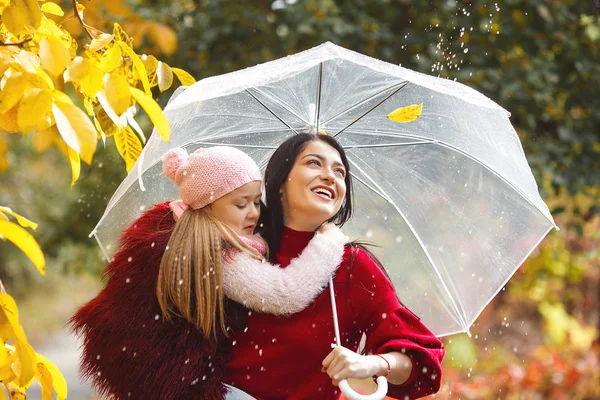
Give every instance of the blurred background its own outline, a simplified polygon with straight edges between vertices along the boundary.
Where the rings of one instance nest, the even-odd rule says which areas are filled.
[[[591,0],[490,0],[418,2],[406,0],[282,0],[254,2],[207,0],[113,1],[83,0],[85,21],[94,27],[111,33],[113,22],[119,22],[134,40],[136,53],[153,55],[172,66],[185,69],[197,79],[229,72],[288,55],[328,41],[373,57],[432,75],[459,81],[480,91],[511,112],[511,119],[521,139],[541,192],[561,230],[551,232],[478,319],[471,331],[473,336],[457,335],[443,339],[448,350],[444,365],[443,387],[435,399],[600,399],[600,370],[598,333],[600,325],[600,5]],[[0,243],[0,277],[8,292],[16,297],[22,323],[32,346],[55,362],[66,375],[72,399],[94,398],[93,391],[77,378],[77,344],[64,325],[75,309],[98,293],[105,262],[95,241],[88,236],[117,186],[126,175],[125,165],[112,143],[98,147],[92,167],[83,166],[80,180],[72,189],[69,163],[55,149],[38,153],[31,138],[0,132],[7,144],[8,165],[0,165],[0,203],[40,224],[35,234],[47,259],[47,275],[41,278],[24,254],[9,243]],[[76,21],[64,23],[82,43],[87,43]],[[139,122],[149,137],[151,124],[142,118]],[[171,92],[164,92],[157,99],[164,106]],[[66,11],[72,2],[61,4]]]

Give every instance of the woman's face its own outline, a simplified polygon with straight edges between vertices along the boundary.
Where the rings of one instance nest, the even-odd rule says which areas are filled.
[[[246,184],[211,203],[210,207],[214,215],[239,234],[248,236],[253,234],[257,222],[260,215],[261,182],[255,181]]]
[[[324,222],[333,217],[341,208],[346,192],[345,176],[346,172],[339,153],[333,147],[322,141],[316,140],[310,142],[302,152],[298,155],[285,183],[281,187],[282,200],[284,219],[284,225],[293,229],[303,231],[314,231]]]

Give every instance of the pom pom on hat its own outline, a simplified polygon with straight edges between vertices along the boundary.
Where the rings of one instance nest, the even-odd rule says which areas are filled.
[[[163,158],[163,174],[170,178],[174,183],[176,176],[177,172],[181,165],[188,159],[188,155],[186,150],[181,148],[176,148],[169,151]]]

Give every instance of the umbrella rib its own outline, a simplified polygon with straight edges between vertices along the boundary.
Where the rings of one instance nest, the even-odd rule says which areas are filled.
[[[277,146],[271,146],[251,145],[239,144],[229,143],[225,143],[227,144],[216,142],[197,141],[193,143],[204,145],[217,146],[225,146],[244,148],[251,148],[258,149],[273,150],[277,149]]]
[[[344,131],[362,118],[369,113],[382,104],[400,90],[406,86],[409,82],[410,81],[405,81],[399,84],[400,86],[390,94],[376,104],[368,110],[363,114],[357,118],[348,125],[333,135],[333,137],[337,137],[339,135]],[[359,104],[358,104],[352,108],[359,106]]]
[[[471,154],[453,145],[436,139],[433,140],[419,135],[414,135],[394,134],[393,132],[389,132],[390,136],[426,140],[432,140],[429,142],[423,144],[433,144],[445,147],[462,155],[470,159],[479,164],[501,180],[507,185],[520,195],[530,204],[538,210],[544,217],[555,229],[559,229],[555,222],[546,215],[541,208],[532,201],[529,195],[528,195],[502,175],[497,172],[484,162]],[[371,134],[367,131],[361,132],[357,131],[358,134],[364,133],[370,136],[381,136],[378,134],[386,134],[386,131],[381,131]],[[386,145],[381,145],[378,147],[386,147]],[[344,148],[351,148],[348,146],[344,146]]]
[[[257,92],[274,103],[275,103],[283,108],[289,112],[308,125],[310,123],[307,121],[305,121],[303,117],[299,115],[293,110],[290,108],[284,103],[280,101],[280,99],[273,97],[273,96],[266,93],[257,88],[252,88],[252,90]]]
[[[325,125],[335,120],[372,99],[377,96],[386,91],[394,89],[398,84],[399,86],[394,91],[376,104],[368,110],[363,114],[354,120],[348,125],[336,133],[333,137],[337,136],[380,105],[400,90],[410,82],[408,81],[404,81],[400,83],[383,90],[382,91],[371,96],[358,103],[333,117],[323,123]]]
[[[383,189],[360,168],[356,162],[349,158],[349,162],[361,172],[364,176],[369,177],[369,179],[377,189],[375,192],[391,204],[405,222],[413,235],[417,241],[441,283],[450,300],[452,306],[457,314],[457,316],[460,320],[460,324],[468,331],[468,327],[465,318],[466,316],[463,309],[457,305],[445,281],[442,277],[431,256],[427,250],[419,235],[407,218],[397,205],[391,199]],[[357,176],[353,174],[353,176]]]
[[[323,70],[323,63],[322,61],[319,65],[319,74],[317,88],[317,103],[315,113],[315,118],[316,134],[317,132],[318,134],[320,125],[319,121],[320,117],[321,95],[322,82]]]
[[[389,90],[393,90],[397,85],[403,85],[408,83],[408,81],[403,81],[399,83],[398,83],[387,88],[382,90],[382,91],[374,94],[356,104],[341,112],[337,114],[323,123],[324,125],[330,123],[330,122],[335,120],[353,110],[363,104],[371,100],[382,93],[383,93]]]
[[[276,114],[270,109],[257,97],[249,90],[251,89],[246,89],[247,94],[248,93],[268,111],[276,118],[282,123],[295,133],[298,134],[298,132],[288,124],[284,121]]]
[[[379,144],[363,145],[344,145],[343,147],[346,151],[346,149],[365,148],[370,148],[393,147],[408,146],[412,145],[429,144],[435,144],[435,141],[431,140],[432,141],[418,141],[414,142],[394,143]]]

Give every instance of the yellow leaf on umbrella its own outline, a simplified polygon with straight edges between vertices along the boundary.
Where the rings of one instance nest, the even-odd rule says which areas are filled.
[[[58,4],[49,1],[41,5],[41,11],[48,14],[59,16],[63,16],[64,12]]]
[[[170,136],[170,126],[160,107],[152,97],[145,94],[145,93],[138,89],[130,87],[130,91],[135,100],[140,104],[149,117],[164,141],[168,143]]]
[[[114,134],[115,142],[118,150],[120,154],[125,161],[126,165],[126,170],[129,172],[140,155],[142,150],[142,146],[138,138],[129,126],[127,126],[117,130]]]
[[[97,37],[93,39],[88,49],[93,52],[97,51],[104,48],[105,47],[114,39],[114,35],[109,34],[105,33],[102,33]]]
[[[26,228],[32,228],[33,230],[37,229],[38,225],[38,224],[33,222],[26,218],[12,211],[10,208],[6,207],[0,206],[0,213],[2,213],[10,215],[16,218],[17,222],[22,226]]]
[[[123,52],[128,56],[129,56],[133,63],[133,65],[139,76],[143,87],[145,92],[149,95],[151,95],[150,87],[147,73],[144,64],[136,53],[125,42],[117,41]]]
[[[34,31],[40,26],[42,16],[40,8],[36,0],[11,0],[10,5],[3,10],[2,15],[2,21],[11,33],[18,35]]]
[[[183,86],[190,86],[196,82],[194,78],[187,72],[184,70],[177,68],[171,68],[172,71],[177,77]]]
[[[129,86],[126,77],[116,72],[111,74],[105,74],[104,79],[104,88],[102,92],[110,105],[117,115],[120,116],[131,106],[131,95],[129,90]]]
[[[166,63],[159,61],[156,71],[156,75],[158,80],[158,85],[160,92],[164,92],[166,90],[170,88],[173,82],[173,73],[170,67]]]
[[[108,73],[112,72],[115,68],[121,64],[121,51],[120,46],[116,45],[112,45],[107,48],[105,52],[102,56],[98,65],[98,66],[103,72]]]
[[[410,105],[405,107],[399,108],[388,114],[388,118],[393,121],[401,123],[410,122],[415,120],[421,115],[422,111],[423,103],[419,104]]]
[[[43,123],[46,116],[52,109],[52,96],[50,91],[38,88],[32,88],[25,93],[19,105],[18,118],[18,124],[21,132],[25,134],[30,132],[34,128]]]
[[[52,385],[54,390],[57,394],[57,400],[62,400],[67,398],[68,390],[67,383],[63,375],[53,362],[52,364],[50,360],[38,353],[36,353],[37,360],[39,365],[41,364],[45,366],[46,370],[51,374],[52,378]]]
[[[24,92],[27,85],[27,81],[25,78],[23,73],[17,72],[7,78],[0,94],[0,115],[4,114],[12,108],[19,102],[22,97]]]
[[[18,310],[13,298],[7,294],[0,294],[0,302],[1,312],[5,315],[13,330],[16,351],[20,365],[20,371],[16,371],[18,385],[22,387],[27,385],[32,379],[35,373],[36,359],[35,352],[28,342],[23,329],[18,320]],[[13,224],[20,229],[17,225]]]
[[[80,175],[80,158],[78,153],[73,150],[69,147],[68,150],[68,156],[72,172],[72,180],[71,187],[73,187],[78,179]]]
[[[33,236],[28,231],[16,224],[8,221],[0,220],[0,236],[14,243],[19,249],[25,253],[34,264],[41,274],[45,275],[45,261],[44,256],[38,244]]]
[[[58,91],[54,91],[52,109],[58,130],[61,136],[67,145],[80,154],[82,160],[89,165],[92,161],[93,155],[96,149],[97,141],[97,134],[94,126],[84,111],[74,105],[67,95]]]
[[[39,53],[42,67],[56,77],[63,73],[64,70],[71,60],[71,58],[68,46],[61,40],[53,36],[49,36],[41,40],[39,46]]]
[[[152,42],[156,43],[159,48],[161,52],[168,56],[174,53],[177,47],[177,36],[175,32],[169,27],[165,25],[155,21],[151,21],[147,31],[148,36]]]

